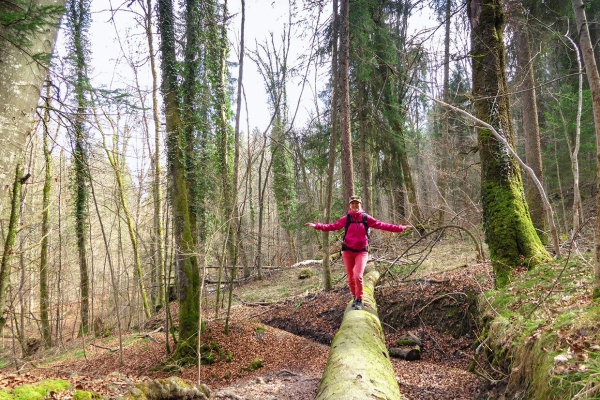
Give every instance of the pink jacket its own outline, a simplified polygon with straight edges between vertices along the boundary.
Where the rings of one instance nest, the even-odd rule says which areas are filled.
[[[368,244],[368,240],[362,218],[364,212],[361,208],[357,213],[349,209],[348,214],[350,214],[352,222],[348,228],[345,240],[345,244],[349,249],[360,250],[366,248]],[[370,228],[378,229],[393,232],[402,232],[405,230],[404,226],[391,224],[382,222],[368,215],[367,218],[367,223]],[[315,223],[315,229],[323,231],[336,231],[345,228],[347,219],[346,214],[335,222],[328,224]]]

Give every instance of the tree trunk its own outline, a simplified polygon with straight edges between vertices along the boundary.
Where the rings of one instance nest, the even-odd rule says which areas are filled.
[[[354,193],[354,180],[352,150],[350,110],[349,87],[349,49],[350,45],[349,30],[349,0],[341,0],[340,15],[340,36],[339,59],[339,89],[340,111],[341,151],[341,163],[344,203],[346,209],[349,205],[349,199]]]
[[[339,112],[338,106],[339,102],[339,92],[338,79],[339,75],[338,54],[338,40],[339,28],[338,0],[333,0],[332,31],[332,94],[330,119],[330,139],[327,182],[325,197],[325,209],[324,222],[329,223],[331,216],[331,211],[333,200],[333,190],[338,130],[339,130],[338,122]],[[325,292],[333,289],[331,274],[331,260],[329,252],[330,242],[330,237],[329,232],[322,231],[322,238],[323,266],[323,284]]]
[[[519,80],[518,92],[521,100],[526,162],[533,170],[538,179],[543,183],[542,168],[542,161],[540,141],[540,132],[538,120],[537,100],[533,67],[533,62],[530,49],[530,38],[527,27],[523,21],[518,20],[513,23],[514,29],[517,65]],[[532,179],[525,176],[525,192],[527,203],[529,207],[532,221],[543,243],[548,241],[545,207],[540,193]]]
[[[162,73],[163,77],[162,88],[165,106],[166,128],[171,198],[173,213],[173,227],[176,246],[176,261],[179,289],[179,339],[173,359],[184,359],[184,362],[196,363],[196,340],[198,329],[200,276],[190,220],[185,171],[182,141],[183,129],[178,98],[178,79],[175,42],[175,30],[173,6],[171,0],[159,0],[158,5],[159,25],[161,37]]]
[[[360,158],[362,198],[363,209],[373,213],[373,208],[372,201],[373,197],[371,188],[372,188],[371,172],[372,168],[371,163],[371,154],[368,139],[369,135],[368,128],[369,109],[368,102],[368,89],[365,82],[359,82],[358,96],[359,110],[358,114],[359,116],[360,144]]]
[[[597,148],[597,161],[596,168],[597,172],[596,183],[596,211],[597,215],[595,223],[595,234],[594,238],[595,244],[595,270],[593,296],[594,299],[600,298],[600,198],[599,192],[600,188],[600,77],[594,56],[594,52],[590,38],[584,6],[583,0],[572,0],[579,36],[579,41],[584,61],[586,72],[592,95],[592,105],[595,128]]]
[[[513,267],[520,265],[530,266],[550,258],[534,228],[523,194],[521,174],[518,163],[503,143],[495,139],[490,129],[478,128],[478,144],[481,162],[481,190],[483,209],[483,219],[487,242],[495,272],[496,286],[501,287],[507,284]],[[499,0],[469,0],[467,9],[472,29],[471,33],[473,73],[473,92],[476,117],[488,123],[505,138],[508,146],[514,147],[514,134],[510,116],[505,67],[505,52],[503,39],[504,19],[503,1]]]
[[[39,285],[40,299],[40,316],[42,339],[46,348],[50,348],[52,344],[51,337],[51,331],[49,317],[49,299],[48,276],[48,257],[50,226],[50,200],[53,179],[52,160],[48,142],[49,133],[48,130],[48,124],[50,120],[50,86],[51,82],[48,79],[47,83],[46,102],[44,112],[43,137],[43,149],[45,165],[45,169],[43,193],[43,208],[41,234],[42,238],[40,249],[40,281]]]
[[[10,40],[11,33],[9,24],[0,24],[0,90],[0,150],[0,181],[5,182],[10,181],[18,158],[24,149],[33,124],[34,113],[47,72],[47,67],[31,57],[43,53],[52,53],[58,25],[62,14],[58,14],[47,17],[57,25],[46,25],[43,29],[39,29],[34,37],[29,37],[29,42],[23,46],[16,45],[14,41]],[[0,14],[26,11],[21,8],[26,4],[15,1],[1,1],[0,6]],[[65,6],[65,0],[33,0],[26,2],[32,6]],[[1,211],[7,191],[2,190],[0,194],[0,211]]]
[[[76,104],[76,110],[71,135],[73,150],[74,185],[75,229],[79,261],[80,283],[81,323],[79,333],[86,334],[89,330],[90,296],[90,289],[89,270],[87,257],[88,245],[87,239],[88,225],[88,182],[90,178],[88,174],[88,148],[86,127],[87,109],[87,102],[86,93],[89,89],[88,85],[86,48],[87,44],[87,27],[89,23],[89,5],[81,0],[77,0],[70,3],[67,12],[72,52],[70,55],[74,74],[74,96]]]
[[[392,364],[389,358],[380,321],[378,316],[374,295],[374,287],[380,276],[376,270],[370,270],[364,277],[363,310],[355,310],[348,304],[340,329],[332,341],[327,363],[315,400],[360,400],[373,398],[390,400],[395,399],[402,399]]]
[[[148,0],[144,12],[145,18],[144,22],[146,37],[148,44],[149,56],[152,78],[152,96],[154,131],[154,153],[152,157],[153,182],[152,187],[153,203],[154,207],[153,222],[153,240],[155,255],[153,259],[153,265],[154,273],[157,279],[158,292],[153,300],[153,307],[157,310],[157,305],[168,307],[168,299],[164,297],[165,283],[165,279],[163,266],[164,260],[164,251],[163,228],[161,216],[162,212],[162,200],[161,179],[162,171],[160,163],[161,133],[161,123],[159,115],[158,88],[158,77],[157,72],[152,29],[152,0]],[[153,294],[157,292],[154,289]]]
[[[10,264],[18,231],[19,212],[21,200],[22,172],[22,164],[18,162],[15,169],[15,177],[13,183],[10,218],[5,240],[0,266],[0,332],[2,332],[6,323],[9,307],[7,302],[9,294],[8,290],[11,266]]]
[[[447,197],[448,179],[450,172],[450,158],[455,156],[454,151],[451,147],[451,143],[449,133],[449,110],[440,109],[443,114],[441,117],[442,121],[441,138],[441,149],[438,153],[441,158],[439,161],[440,167],[438,182],[440,197],[440,207],[438,213],[438,220],[440,225],[444,225],[445,213],[443,204],[447,204]],[[449,78],[450,52],[451,12],[451,0],[446,0],[445,9],[445,26],[444,49],[443,80],[443,92],[442,97],[444,102],[449,103]]]

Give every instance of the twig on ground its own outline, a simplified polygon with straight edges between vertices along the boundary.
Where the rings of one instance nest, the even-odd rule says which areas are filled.
[[[92,343],[90,343],[90,345],[95,347],[110,351],[111,352],[116,352],[120,349],[118,348],[111,348],[99,345]]]
[[[161,342],[152,336],[152,334],[157,333],[163,331],[163,327],[161,326],[156,329],[150,332],[144,333],[140,333],[135,335],[136,338],[148,338],[156,343],[160,344]]]

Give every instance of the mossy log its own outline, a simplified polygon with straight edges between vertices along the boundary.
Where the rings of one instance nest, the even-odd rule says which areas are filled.
[[[421,352],[420,347],[416,346],[411,348],[390,348],[389,351],[390,356],[400,358],[409,361],[419,360],[421,357]]]
[[[378,315],[373,293],[375,285],[381,275],[375,270],[368,270],[364,277],[363,310],[354,310],[349,303],[345,312],[343,320],[339,330],[332,342],[328,359],[323,376],[321,380],[315,400],[361,400],[374,398],[390,400],[401,399],[400,391],[384,340],[384,335]]]

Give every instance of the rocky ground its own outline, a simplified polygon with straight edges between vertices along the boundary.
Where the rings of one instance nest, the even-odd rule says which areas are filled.
[[[164,333],[153,328],[162,324],[160,314],[140,332],[125,336],[123,340],[123,356],[119,356],[119,343],[113,336],[53,349],[55,361],[47,361],[53,354],[46,352],[24,363],[20,362],[0,370],[0,386],[12,387],[22,382],[33,381],[48,377],[61,377],[69,380],[77,387],[98,392],[109,398],[118,398],[133,382],[164,377],[175,374],[192,382],[201,381],[211,388],[213,398],[256,400],[308,400],[314,398],[327,358],[330,343],[341,322],[345,308],[350,298],[344,285],[331,292],[321,292],[298,295],[267,305],[262,302],[247,302],[234,308],[229,335],[224,335],[224,319],[209,316],[208,328],[202,337],[218,363],[188,368],[173,366],[174,373],[154,368],[167,360]],[[392,360],[402,394],[407,399],[468,399],[487,398],[487,380],[467,371],[474,358],[477,323],[472,317],[474,310],[474,294],[491,288],[491,267],[487,264],[476,264],[422,277],[411,281],[397,281],[385,275],[376,291],[376,298],[388,345],[392,346],[398,337],[410,331],[423,340],[421,359],[416,361]]]

